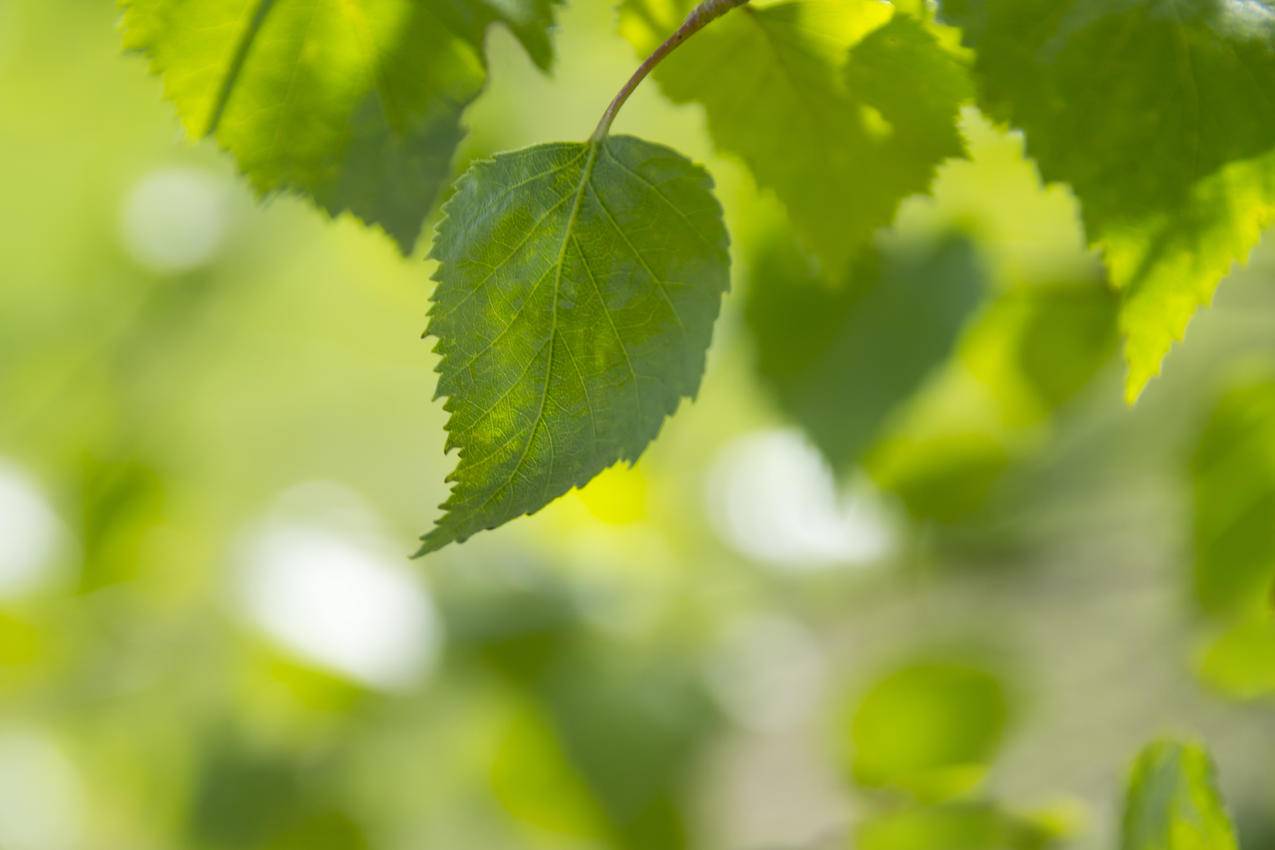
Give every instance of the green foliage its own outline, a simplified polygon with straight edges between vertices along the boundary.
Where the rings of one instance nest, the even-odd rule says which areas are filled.
[[[440,227],[432,255],[440,262],[428,329],[441,355],[438,394],[447,397],[449,447],[460,450],[444,517],[424,539],[422,554],[537,509],[620,460],[634,462],[683,398],[697,392],[715,319],[729,280],[728,240],[708,174],[671,150],[626,136],[575,144],[544,145],[476,164],[463,178]]]
[[[726,238],[703,172],[667,150],[627,138],[547,146],[483,162],[442,227],[438,335],[449,412],[423,394],[416,338],[433,268],[402,261],[379,234],[298,218],[293,203],[260,210],[230,184],[215,143],[176,149],[170,111],[139,63],[118,56],[113,4],[19,0],[0,4],[0,847],[189,847],[191,850],[1027,850],[1063,840],[1091,806],[1096,818],[1076,846],[1116,844],[1103,777],[1147,724],[1201,722],[1217,730],[1248,847],[1270,845],[1269,742],[1260,712],[1203,698],[1177,673],[1176,648],[1201,635],[1198,672],[1227,695],[1256,698],[1275,689],[1269,491],[1275,478],[1270,379],[1227,394],[1201,435],[1195,426],[1241,351],[1270,375],[1275,253],[1228,287],[1176,356],[1174,374],[1135,412],[1120,410],[1114,381],[1094,379],[1118,346],[1114,296],[1079,222],[1093,224],[1066,184],[1043,187],[1023,135],[961,109],[959,149],[948,108],[965,97],[962,67],[985,59],[935,22],[933,0],[753,4],[731,12],[659,66],[662,78],[714,41],[763,22],[814,94],[851,105],[859,170],[836,198],[802,124],[772,111],[774,51],[743,49],[696,81],[706,92],[738,80],[734,143],[705,154],[723,112],[695,94],[680,106],[649,88],[632,103],[642,138],[674,142],[719,177],[745,297],[726,301]],[[629,70],[628,47],[612,31],[615,0],[240,0],[129,3],[128,42],[147,50],[198,136],[216,115],[215,137],[236,154],[274,166],[265,191],[313,194],[334,210],[353,204],[410,243],[462,124],[472,124],[483,149],[509,151],[593,117]],[[1056,66],[1086,77],[1081,93],[1034,106],[1089,118],[1080,108],[1158,74],[1171,93],[1126,111],[1177,133],[1198,103],[1180,94],[1228,66],[1234,31],[1207,31],[1196,20],[1260,20],[1270,1],[1021,0],[1024,77]],[[453,460],[429,434],[448,414],[498,430],[527,456],[503,492],[462,441],[457,490],[472,501],[445,522],[436,543],[505,518],[486,509],[525,498],[528,510],[616,457],[627,460],[698,383],[713,314],[723,302],[714,384],[660,449],[487,546],[453,547],[428,564],[403,563],[424,500]],[[1163,744],[1136,774],[1130,841],[1235,849],[1197,748]],[[1214,232],[1246,215],[1240,202],[1207,222],[1197,195],[1257,169],[1264,153],[1143,193],[1168,228]],[[1180,138],[1133,152],[1106,146],[1108,111],[1069,142],[1104,160],[1114,188],[1181,149]],[[943,653],[943,638],[964,630],[1012,647],[1039,675],[1029,701],[987,662]],[[873,480],[834,493],[823,469],[772,424],[776,406]],[[1224,113],[1228,92],[1202,90],[1201,172],[1211,151],[1252,141]],[[752,136],[783,140],[780,167],[814,175],[794,190],[748,177]],[[678,297],[697,298],[693,346],[643,271],[686,267]],[[830,680],[875,685],[820,738]],[[862,667],[918,636],[936,648],[882,679]],[[1142,24],[1106,54],[1070,46],[1112,21]],[[151,245],[205,240],[205,252],[178,269],[155,261]],[[1201,618],[1158,585],[1194,565]],[[562,63],[554,80],[523,55],[546,64],[550,11],[563,14]],[[671,207],[619,171],[654,172],[686,194]],[[839,201],[813,234],[801,197]],[[1166,50],[1162,12],[1182,15],[1180,53]],[[686,6],[648,0],[667,36]],[[363,54],[359,20],[393,37]],[[833,757],[849,779],[839,798],[820,762]],[[460,113],[489,75],[487,107]],[[529,185],[538,157],[564,167]],[[596,395],[612,430],[594,438]],[[624,369],[632,342],[650,368]]]
[[[965,322],[980,299],[985,273],[970,241],[953,235],[933,245],[884,247],[868,252],[855,263],[846,283],[834,289],[777,233],[762,245],[752,261],[744,313],[753,337],[759,374],[782,408],[802,427],[835,468],[843,471],[857,461],[888,419],[950,353]]]
[[[849,769],[854,781],[863,787],[901,791],[924,800],[947,800],[975,789],[982,781],[1005,736],[1012,714],[1010,696],[996,671],[953,657],[922,657],[898,667],[877,680],[854,705],[844,727]]]
[[[802,0],[741,9],[703,32],[658,67],[653,76],[673,102],[703,104],[712,138],[721,149],[741,156],[762,187],[772,190],[786,205],[796,232],[821,261],[826,278],[837,280],[856,251],[879,228],[889,225],[903,197],[927,190],[938,163],[965,150],[956,126],[957,109],[969,94],[965,70],[920,22],[872,0]],[[621,6],[621,31],[643,56],[653,50],[694,3],[624,0]]]
[[[1194,311],[1208,303],[1221,278],[1253,249],[1275,203],[1275,36],[1275,11],[1268,2],[1224,3],[1213,0],[1132,0],[1116,3],[1105,0],[947,0],[941,5],[944,18],[963,28],[966,43],[975,50],[980,103],[991,115],[1026,131],[1028,146],[1047,180],[1066,181],[1076,192],[1090,240],[1100,249],[1122,301],[1120,321],[1128,365],[1127,396],[1134,400],[1156,373],[1175,339],[1181,338]]]
[[[1206,751],[1198,744],[1162,741],[1149,745],[1137,758],[1131,772],[1123,816],[1121,850],[1237,850],[1238,846],[1234,830],[1217,788],[1213,765]]]
[[[537,64],[547,68],[552,56],[547,34],[556,0],[361,0],[357,2],[276,0],[121,0],[125,46],[145,53],[191,137],[213,136],[235,159],[256,190],[263,195],[283,191],[304,194],[333,216],[347,210],[366,222],[381,226],[408,253],[450,172],[452,156],[462,136],[462,112],[481,93],[487,77],[481,43],[489,23],[500,21],[515,33]]]

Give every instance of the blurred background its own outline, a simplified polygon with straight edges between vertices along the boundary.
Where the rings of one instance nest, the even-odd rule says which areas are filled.
[[[419,561],[407,559],[445,494],[444,413],[434,394],[433,354],[421,337],[432,269],[422,254],[404,261],[387,237],[284,197],[259,205],[212,146],[187,144],[141,59],[120,55],[113,6],[102,0],[0,0],[0,850],[462,850],[825,850],[997,850],[1048,846],[1110,848],[1127,764],[1144,741],[1164,733],[1199,735],[1213,749],[1247,849],[1275,848],[1275,715],[1265,697],[1275,689],[1275,288],[1275,254],[1266,249],[1231,277],[1135,409],[1123,406],[1113,308],[1065,187],[1043,187],[1018,138],[966,113],[971,159],[943,166],[932,197],[908,200],[870,272],[903,292],[934,279],[975,283],[967,303],[949,305],[952,355],[925,374],[901,375],[918,340],[918,295],[870,302],[870,333],[852,346],[851,367],[899,378],[883,399],[810,367],[836,358],[785,347],[839,297],[817,287],[784,239],[783,212],[732,160],[714,155],[697,108],[668,106],[653,84],[639,91],[616,125],[704,161],[717,180],[733,238],[734,276],[699,399],[679,412],[636,467],[615,469],[536,515]],[[577,0],[562,13],[555,72],[542,77],[505,31],[490,34],[492,86],[472,112],[461,160],[541,141],[583,138],[635,62],[608,2]]]

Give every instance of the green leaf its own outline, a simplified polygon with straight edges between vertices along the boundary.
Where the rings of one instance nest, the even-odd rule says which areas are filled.
[[[635,461],[683,397],[693,397],[699,386],[714,322],[729,281],[728,239],[708,174],[675,152],[631,137],[612,137],[588,143],[538,146],[479,163],[464,176],[440,226],[432,255],[440,262],[428,329],[441,355],[438,394],[447,397],[449,449],[459,448],[459,465],[449,479],[456,483],[437,527],[424,538],[423,554],[536,510],[620,460]]]
[[[958,107],[968,94],[966,72],[922,23],[873,0],[804,0],[759,7],[745,6],[694,37],[661,64],[653,74],[664,93],[676,103],[702,103],[715,145],[742,158],[762,187],[772,190],[787,207],[794,228],[820,260],[829,279],[839,279],[856,250],[878,229],[890,224],[903,197],[927,190],[939,161],[964,153],[956,123]],[[692,3],[625,0],[621,7],[621,32],[646,56],[679,22]]]
[[[1228,391],[1214,409],[1199,438],[1191,463],[1193,502],[1194,583],[1195,597],[1204,611],[1215,616],[1253,615],[1269,611],[1269,590],[1275,578],[1275,454],[1275,377],[1241,384]]]
[[[846,724],[849,771],[855,782],[864,787],[902,791],[926,800],[944,800],[969,792],[980,784],[1006,733],[1012,709],[1005,685],[994,671],[958,658],[923,657],[891,671],[874,683],[853,707]]]
[[[1149,745],[1135,761],[1129,782],[1123,818],[1121,850],[1237,850],[1237,842],[1232,825],[1218,791],[1213,767],[1207,752],[1197,744],[1162,741]]]
[[[483,89],[487,77],[481,43],[487,25],[498,20],[509,26],[541,68],[551,61],[548,33],[555,0],[121,0],[125,47],[146,53],[188,133],[195,138],[211,135],[237,162],[258,193],[302,193],[333,216],[347,210],[365,222],[380,226],[408,253],[450,172],[453,154],[462,137],[461,114]]]
[[[871,250],[856,262],[845,286],[829,289],[802,256],[777,235],[762,244],[752,263],[744,317],[753,336],[759,374],[780,405],[806,432],[837,470],[855,463],[889,417],[950,354],[966,320],[980,300],[984,272],[973,247],[964,237],[950,236],[933,245]]]
[[[993,116],[1023,129],[1045,179],[1070,183],[1081,203],[1087,234],[1101,251],[1122,298],[1121,319],[1128,370],[1126,393],[1131,402],[1140,394],[1197,309],[1209,302],[1220,280],[1250,253],[1275,207],[1275,25],[1275,7],[1267,0],[1232,3],[1198,0],[944,0],[943,17],[964,29],[966,42],[977,50],[976,71],[983,105]]]

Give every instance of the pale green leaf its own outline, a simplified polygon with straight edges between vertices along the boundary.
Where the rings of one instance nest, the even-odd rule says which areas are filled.
[[[844,469],[855,463],[893,413],[951,353],[964,323],[980,301],[985,273],[971,243],[956,235],[932,244],[869,250],[854,263],[846,286],[828,288],[800,253],[776,234],[763,244],[752,261],[745,315],[753,339],[758,372],[782,409],[804,429],[835,469]]]
[[[1148,746],[1135,761],[1129,782],[1123,818],[1121,850],[1237,850],[1237,843],[1232,825],[1217,788],[1213,766],[1207,753],[1200,745],[1161,740]]]
[[[729,283],[728,239],[708,174],[675,152],[631,137],[612,137],[598,143],[541,145],[476,164],[461,180],[435,241],[433,256],[440,261],[428,332],[439,339],[439,395],[447,397],[449,448],[459,448],[459,461],[441,521],[424,539],[422,554],[536,510],[620,460],[634,462],[683,398],[697,393],[720,300]]]
[[[956,126],[958,107],[967,97],[967,74],[925,25],[874,0],[801,0],[787,3],[741,7],[691,39],[657,68],[653,75],[665,94],[677,103],[702,103],[716,146],[742,157],[760,185],[773,191],[787,207],[795,231],[820,260],[829,279],[839,279],[851,257],[877,229],[890,224],[903,197],[926,191],[941,160],[963,154],[963,144]],[[625,0],[621,7],[621,32],[645,56],[676,27],[691,1]]]
[[[1160,368],[1161,361],[1234,264],[1246,260],[1275,206],[1275,6],[1268,0],[1119,0],[944,0],[944,18],[963,27],[967,43],[976,50],[981,103],[993,116],[1023,129],[1045,179],[1070,183],[1080,200],[1088,236],[1101,251],[1123,300],[1120,319],[1128,365],[1127,396],[1133,401]]]
[[[293,192],[308,196],[333,216],[345,211],[384,229],[406,253],[415,243],[423,222],[450,173],[452,157],[463,134],[461,115],[484,87],[486,75],[481,43],[488,24],[499,20],[510,27],[540,66],[551,60],[548,32],[555,0],[179,0],[122,0],[124,46],[145,53],[190,136],[212,136],[232,154],[258,193]]]

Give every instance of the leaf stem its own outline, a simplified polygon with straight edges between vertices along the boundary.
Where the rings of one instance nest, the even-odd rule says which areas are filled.
[[[735,8],[746,4],[750,0],[702,0],[690,13],[682,25],[645,60],[611,102],[601,118],[591,138],[592,141],[599,141],[606,137],[619,111],[642,82],[662,60],[693,35],[713,21]]]

